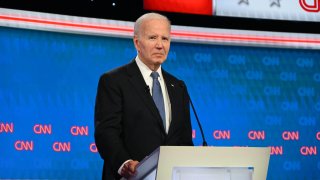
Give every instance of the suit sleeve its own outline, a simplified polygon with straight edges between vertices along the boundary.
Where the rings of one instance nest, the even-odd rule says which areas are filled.
[[[183,137],[183,143],[182,145],[188,146],[192,146],[194,145],[192,139],[192,130],[190,114],[190,101],[189,96],[186,85],[185,84],[183,81],[181,81],[183,90],[183,103],[185,114],[185,120],[184,125],[185,123],[185,129]]]
[[[123,143],[122,136],[122,116],[123,110],[121,89],[116,79],[112,78],[110,74],[105,74],[101,76],[98,84],[95,108],[94,120],[95,124],[95,142],[100,155],[111,168],[114,174],[116,174],[121,164],[130,158]]]

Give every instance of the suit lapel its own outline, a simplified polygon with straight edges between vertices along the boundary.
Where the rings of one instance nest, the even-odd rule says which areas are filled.
[[[171,120],[169,128],[168,135],[172,132],[175,127],[175,123],[177,118],[177,106],[178,106],[175,96],[176,98],[176,91],[177,85],[173,80],[168,74],[166,71],[162,70],[162,74],[163,74],[167,89],[170,101],[171,107]]]
[[[135,89],[145,105],[152,113],[159,124],[162,128],[163,132],[165,132],[164,129],[161,117],[153,100],[150,94],[149,90],[137,65],[135,61],[133,60],[132,62],[128,64],[127,69],[127,70],[129,77],[129,81],[132,85],[134,89]]]

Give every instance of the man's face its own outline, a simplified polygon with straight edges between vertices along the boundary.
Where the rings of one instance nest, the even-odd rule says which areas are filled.
[[[170,45],[170,29],[169,24],[166,20],[162,19],[153,19],[151,20],[147,20],[141,24],[141,28],[138,35],[134,37],[134,43],[136,48],[138,52],[139,57],[151,70],[157,70],[153,68],[158,68],[166,59],[169,51]]]

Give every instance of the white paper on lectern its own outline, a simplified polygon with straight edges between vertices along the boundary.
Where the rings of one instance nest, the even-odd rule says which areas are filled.
[[[172,176],[172,180],[210,180],[214,179],[225,180],[252,180],[252,178],[253,168],[247,167],[174,167],[173,170]]]

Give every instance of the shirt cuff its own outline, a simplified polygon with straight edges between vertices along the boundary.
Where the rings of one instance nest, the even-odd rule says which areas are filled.
[[[130,160],[125,161],[120,167],[118,170],[118,174],[121,175],[121,171],[124,165],[125,164],[130,161],[132,161],[132,159],[128,159]]]

